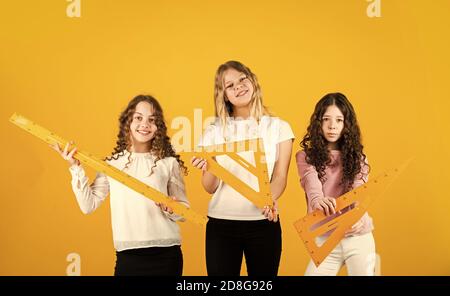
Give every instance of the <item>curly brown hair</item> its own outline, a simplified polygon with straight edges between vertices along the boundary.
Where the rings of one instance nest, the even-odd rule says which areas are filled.
[[[154,137],[148,142],[150,153],[157,157],[151,171],[151,175],[158,161],[166,157],[172,157],[176,158],[182,172],[187,175],[188,171],[183,161],[174,149],[167,134],[167,127],[164,118],[163,111],[158,101],[153,97],[149,95],[138,95],[130,101],[128,105],[119,117],[119,132],[117,138],[116,145],[110,156],[105,158],[105,160],[110,160],[114,159],[116,160],[121,156],[125,155],[125,152],[131,148],[131,138],[130,125],[133,119],[133,114],[135,113],[136,107],[140,102],[148,102],[152,107],[154,112],[153,116],[155,117],[155,125],[158,127]],[[128,162],[125,166],[126,169],[131,162],[131,152],[128,157]]]
[[[340,93],[330,93],[326,95],[316,104],[314,112],[311,117],[307,132],[300,143],[301,148],[306,152],[306,161],[315,167],[321,181],[325,182],[325,171],[326,167],[331,161],[328,149],[328,142],[323,135],[322,126],[322,118],[328,107],[334,105],[341,111],[344,116],[344,126],[340,137],[337,143],[337,147],[341,152],[343,170],[343,174],[341,182],[345,186],[346,190],[350,190],[356,176],[361,170],[361,162],[366,163],[366,156],[363,151],[363,146],[361,142],[361,134],[354,108],[346,96]]]

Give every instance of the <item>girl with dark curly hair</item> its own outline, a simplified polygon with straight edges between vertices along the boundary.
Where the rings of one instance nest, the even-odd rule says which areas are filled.
[[[296,154],[296,158],[301,185],[306,193],[308,213],[318,210],[323,211],[327,217],[327,221],[346,212],[346,209],[336,213],[336,198],[368,181],[369,166],[361,141],[361,133],[353,106],[342,93],[331,93],[326,95],[316,104],[314,112],[311,117],[307,132],[300,144],[302,150]],[[349,275],[373,275],[375,264],[375,245],[372,233],[373,227],[372,219],[366,212],[362,218],[347,231],[345,236],[336,247],[317,268],[311,260],[304,275],[336,275],[345,263]],[[317,238],[317,244],[322,245],[331,232],[327,233]]]
[[[82,212],[86,214],[90,213],[97,209],[110,192],[111,198],[111,215],[114,244],[116,255],[115,275],[182,275],[183,260],[180,246],[181,242],[179,227],[176,222],[183,219],[175,214],[171,208],[161,203],[156,203],[102,173],[98,173],[93,183],[88,186],[88,179],[79,161],[75,158],[77,149],[69,149],[69,144],[62,150],[57,144],[53,147],[66,160],[71,164],[70,171],[72,175],[72,187]],[[168,136],[162,108],[156,99],[147,95],[139,95],[132,99],[121,114],[119,120],[119,132],[116,146],[110,157],[105,158],[107,163],[147,184],[157,190],[188,206],[182,174],[187,172],[183,162],[173,149]]]

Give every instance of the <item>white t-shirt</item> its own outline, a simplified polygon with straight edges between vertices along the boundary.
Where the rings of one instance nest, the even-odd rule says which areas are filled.
[[[295,137],[289,124],[277,117],[263,116],[259,123],[255,120],[251,119],[247,120],[228,120],[225,132],[221,125],[216,123],[207,127],[200,141],[199,146],[207,146],[259,138],[263,139],[269,178],[271,179],[277,157],[277,144]],[[220,180],[218,188],[213,195],[209,205],[208,216],[214,218],[232,220],[261,220],[266,219],[259,208],[233,188]],[[236,164],[232,159],[225,155],[216,156],[216,161],[235,176],[247,184],[255,190],[259,191],[257,178],[241,166]],[[254,152],[246,151],[237,154],[255,166]]]
[[[114,246],[117,251],[128,249],[151,247],[165,247],[182,244],[179,231],[179,227],[175,221],[180,220],[180,216],[163,212],[153,201],[138,193],[112,178],[99,172],[90,186],[84,170],[81,166],[72,166],[70,170],[72,177],[72,188],[82,211],[86,214],[93,212],[105,199],[110,192],[111,215]],[[185,193],[185,186],[177,160],[173,157],[168,157],[158,161],[150,174],[156,157],[148,153],[132,153],[126,152],[123,156],[106,162],[168,196],[176,196],[183,205],[189,206]],[[131,163],[125,168],[130,158]]]

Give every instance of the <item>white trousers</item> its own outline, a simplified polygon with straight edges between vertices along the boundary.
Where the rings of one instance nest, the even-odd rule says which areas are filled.
[[[340,242],[332,251],[320,265],[317,268],[311,259],[305,272],[305,276],[336,276],[341,267],[345,264],[349,276],[373,276],[375,271],[376,254],[374,238],[372,232],[361,235],[343,238]],[[320,246],[326,241],[327,237],[317,237],[316,240],[317,245]]]

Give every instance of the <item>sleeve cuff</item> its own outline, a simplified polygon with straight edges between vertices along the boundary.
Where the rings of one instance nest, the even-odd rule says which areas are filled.
[[[70,172],[73,178],[82,178],[85,174],[84,170],[81,165],[72,165],[69,169]]]

